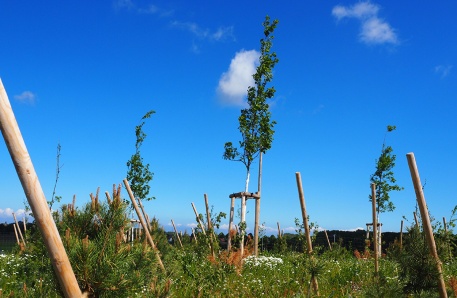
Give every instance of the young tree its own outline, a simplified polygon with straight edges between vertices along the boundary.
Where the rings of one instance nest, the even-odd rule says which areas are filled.
[[[380,213],[387,212],[391,212],[396,208],[390,198],[390,191],[400,191],[404,188],[398,185],[397,186],[393,170],[395,163],[396,157],[391,146],[386,146],[386,134],[393,131],[397,128],[395,126],[388,125],[382,148],[381,155],[376,161],[376,171],[370,177],[370,183],[376,183],[376,199],[377,205],[376,209],[378,218]],[[369,195],[369,201],[371,202],[373,196]]]
[[[263,22],[265,38],[260,40],[261,48],[261,54],[259,60],[259,64],[253,77],[255,85],[248,88],[247,102],[248,108],[242,109],[239,119],[239,130],[243,139],[239,143],[239,149],[233,146],[232,142],[226,142],[223,158],[227,160],[242,162],[246,168],[246,172],[245,191],[248,191],[250,173],[250,169],[253,161],[257,158],[260,153],[264,153],[271,148],[274,131],[273,129],[276,122],[270,119],[271,115],[267,101],[273,97],[276,91],[274,87],[267,87],[267,84],[271,82],[273,75],[272,71],[276,63],[279,61],[275,52],[271,52],[272,41],[274,37],[272,34],[279,20],[270,21],[270,17],[266,16],[265,21]]]
[[[149,193],[150,189],[149,183],[153,178],[153,173],[149,169],[149,164],[144,164],[140,149],[146,136],[142,129],[146,119],[151,118],[149,117],[156,112],[152,110],[143,115],[141,123],[135,128],[136,139],[135,148],[135,153],[130,159],[127,163],[128,170],[127,173],[127,180],[128,180],[133,193],[137,198],[144,199],[148,200],[155,199],[154,197],[147,197]]]

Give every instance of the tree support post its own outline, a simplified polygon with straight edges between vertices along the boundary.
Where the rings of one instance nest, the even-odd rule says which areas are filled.
[[[446,288],[443,276],[441,262],[438,255],[435,242],[427,207],[425,199],[423,192],[422,186],[414,155],[412,152],[407,154],[407,159],[415,191],[416,197],[419,207],[421,215],[423,228],[429,248],[431,254],[436,261],[436,265],[439,275],[438,287],[439,289],[439,294],[441,298],[448,298]]]
[[[377,237],[378,230],[377,226],[378,226],[377,220],[376,203],[376,187],[375,183],[371,183],[372,201],[372,207],[373,227],[373,236],[374,244],[373,242],[374,250],[374,257],[375,275],[377,278],[378,274],[378,260],[379,256],[378,245],[378,235]]]
[[[262,173],[262,152],[260,152],[259,157],[259,165],[258,186],[258,190],[257,194],[259,197],[255,199],[255,213],[254,232],[254,256],[258,256],[259,231],[260,210],[261,187]]]
[[[234,217],[235,198],[236,197],[231,197],[231,203],[229,215],[229,219],[228,236],[228,242],[227,249],[230,253],[231,248],[232,238],[231,233]]]
[[[306,209],[305,199],[302,184],[301,176],[300,172],[296,172],[296,179],[299,196],[300,203],[301,207],[303,222],[304,225],[307,242],[307,251],[309,255],[311,255],[313,250],[312,245],[310,231],[309,226]],[[317,278],[313,276],[312,280],[312,284],[314,292],[319,296],[318,283]]]
[[[0,78],[0,129],[22,185],[29,204],[36,221],[38,227],[41,231],[46,248],[63,293],[67,297],[81,297],[82,294],[73,271],[56,226],[48,206],[47,202],[23,139],[3,85]]]
[[[147,239],[149,243],[154,251],[157,261],[162,271],[165,273],[166,271],[161,259],[159,251],[156,246],[149,232],[149,230],[136,201],[127,179],[124,179],[123,181],[126,188],[129,196],[131,200],[133,206],[136,212],[141,224],[143,228]]]
[[[206,207],[207,223],[208,232],[210,233],[209,237],[210,243],[211,253],[213,257],[214,258],[215,258],[214,241],[213,243],[214,233],[212,227],[210,211],[209,210],[209,205],[208,201],[207,194],[204,194],[205,206]]]
[[[177,230],[174,222],[172,218],[171,221],[171,222],[175,232],[176,237],[179,243],[181,248],[183,248],[183,245],[180,238],[179,234]]]

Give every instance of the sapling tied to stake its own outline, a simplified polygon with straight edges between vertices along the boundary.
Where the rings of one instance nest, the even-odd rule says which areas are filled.
[[[226,142],[224,147],[225,149],[223,156],[224,160],[239,161],[243,163],[246,169],[245,192],[248,192],[251,165],[260,153],[264,153],[271,148],[274,134],[274,128],[276,121],[271,120],[271,115],[267,101],[273,97],[276,91],[273,86],[267,86],[271,81],[273,77],[273,68],[279,60],[276,56],[276,53],[271,51],[272,43],[274,36],[272,35],[278,23],[278,20],[270,21],[270,17],[267,15],[263,24],[265,37],[260,40],[260,53],[259,64],[256,69],[256,73],[253,74],[254,86],[248,87],[247,93],[247,103],[248,107],[241,110],[241,114],[238,119],[239,121],[239,130],[243,139],[239,143],[239,148],[235,147],[232,142]],[[242,225],[244,220],[244,213],[242,215]],[[243,212],[245,212],[245,206],[242,206]]]

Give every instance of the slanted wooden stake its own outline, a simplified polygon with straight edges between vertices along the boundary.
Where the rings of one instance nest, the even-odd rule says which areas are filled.
[[[372,207],[373,227],[374,255],[375,276],[378,276],[378,259],[379,255],[378,248],[378,235],[377,237],[378,230],[378,226],[376,210],[376,187],[375,183],[371,183],[372,201]]]
[[[302,185],[301,176],[300,172],[296,172],[296,179],[299,196],[300,203],[301,207],[303,222],[304,225],[307,242],[307,251],[309,255],[311,255],[313,250],[312,245],[310,232],[307,215],[306,208],[305,199]],[[312,281],[313,289],[317,296],[319,296],[318,282],[316,277],[314,276],[313,275]]]
[[[436,266],[439,274],[438,278],[439,278],[438,284],[439,290],[439,294],[441,298],[447,298],[446,286],[443,278],[441,262],[438,255],[435,242],[427,207],[420,178],[415,159],[414,153],[407,153],[407,159],[415,191],[416,196],[420,211],[422,220],[422,224],[431,255],[433,256],[436,262]]]
[[[67,297],[81,297],[81,292],[59,234],[50,212],[48,205],[30,157],[20,131],[5,90],[0,78],[0,129],[11,157],[31,209],[38,227],[43,237],[46,248],[63,293]]]
[[[160,257],[160,254],[150,234],[146,223],[139,208],[134,196],[127,179],[123,180],[124,185],[126,188],[129,196],[131,200],[133,206],[135,210],[145,233],[147,239],[149,243],[153,249],[158,263],[163,272],[166,272],[165,268]]]
[[[324,231],[326,238],[329,248],[329,250],[332,250],[332,248],[328,235],[326,230],[324,230]]]
[[[174,229],[176,236],[177,239],[179,243],[181,248],[183,248],[183,245],[180,238],[179,234],[177,230],[174,222],[173,219],[171,219],[172,225]]]
[[[415,222],[416,227],[419,228],[419,224],[416,212],[413,212],[413,215]]]
[[[23,235],[21,231],[21,229],[16,217],[15,213],[12,213],[13,215],[14,220],[17,227],[20,238],[24,246],[24,248],[26,247],[26,243],[24,239]]]
[[[207,221],[207,227],[210,234],[209,236],[210,238],[210,247],[213,258],[215,258],[214,244],[213,239],[215,238],[212,229],[211,216],[210,214],[208,201],[207,194],[204,194],[205,205],[206,209]]]
[[[18,245],[20,245],[20,242],[17,231],[16,223],[13,223],[13,226],[17,242]]]
[[[201,229],[202,229],[202,233],[206,236],[206,232],[203,224],[200,219],[197,211],[193,202],[191,204],[193,209],[196,216],[196,218],[199,224]]]

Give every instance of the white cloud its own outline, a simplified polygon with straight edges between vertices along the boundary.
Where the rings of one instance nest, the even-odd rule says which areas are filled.
[[[23,209],[19,209],[15,211],[14,210],[10,208],[5,208],[7,209],[0,209],[0,222],[14,222],[13,212],[15,214],[18,221],[22,221],[25,215],[26,218],[27,216],[27,220],[30,220],[31,218],[30,212],[27,212]]]
[[[194,228],[195,229],[198,225],[195,223],[189,223],[185,225],[187,226],[185,227]]]
[[[254,80],[252,76],[255,73],[260,55],[260,53],[255,50],[247,51],[243,50],[236,53],[235,57],[231,61],[228,71],[223,73],[220,78],[217,90],[220,96],[221,102],[228,105],[241,106],[245,106],[245,102],[244,99],[247,94],[248,87],[254,85]]]
[[[33,93],[29,91],[24,91],[19,95],[15,95],[14,98],[18,101],[25,103],[31,104],[35,103],[36,97],[37,96]]]
[[[345,17],[352,17],[360,19],[376,16],[379,10],[379,6],[376,5],[369,2],[360,2],[351,7],[345,7],[340,5],[336,6],[332,9],[332,14],[339,20]]]
[[[397,37],[394,31],[389,24],[377,18],[371,18],[362,23],[362,30],[360,34],[361,40],[369,44],[377,44],[388,43],[397,44]]]
[[[435,73],[441,76],[441,78],[445,78],[446,77],[450,74],[451,70],[454,67],[451,65],[439,65],[434,68]]]
[[[361,28],[359,36],[361,41],[367,44],[383,44],[385,43],[398,44],[398,38],[396,33],[389,23],[378,17],[379,6],[368,1],[365,2],[361,2],[349,7],[339,5],[334,7],[332,10],[332,14],[338,21],[344,18],[355,18],[361,22]]]

